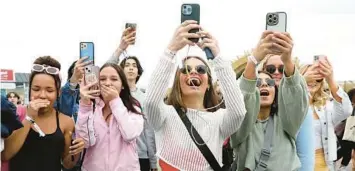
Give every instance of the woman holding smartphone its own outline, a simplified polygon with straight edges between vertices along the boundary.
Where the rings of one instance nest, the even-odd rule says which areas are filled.
[[[337,139],[335,134],[334,127],[349,116],[352,114],[352,105],[348,95],[344,90],[337,85],[334,78],[332,64],[325,58],[317,60],[313,65],[306,65],[301,68],[301,72],[305,77],[309,91],[309,96],[310,108],[312,109],[314,129],[315,145],[315,171],[329,171],[335,170],[334,162],[337,158]],[[325,93],[324,84],[328,84],[332,99],[329,101],[329,95]]]
[[[137,153],[136,140],[142,132],[144,121],[141,112],[141,107],[138,101],[132,97],[124,72],[117,64],[108,63],[101,67],[99,75],[99,82],[95,82],[85,85],[80,85],[80,97],[78,119],[76,125],[77,136],[83,138],[86,143],[87,149],[82,167],[82,171],[140,171],[140,166]],[[92,89],[95,85],[99,85],[100,90]]]
[[[202,145],[206,144],[220,165],[222,164],[222,148],[224,140],[238,129],[245,116],[245,108],[242,95],[238,85],[235,79],[235,75],[230,62],[225,60],[221,57],[217,41],[207,32],[203,30],[197,33],[187,33],[192,29],[201,29],[196,21],[184,21],[177,29],[168,47],[159,62],[153,73],[147,90],[147,94],[145,106],[145,113],[147,114],[148,122],[152,125],[156,132],[157,138],[157,156],[162,170],[176,171],[179,170],[191,170],[198,171],[213,170],[200,151],[196,144]],[[192,42],[190,38],[200,38],[205,37],[202,41],[196,44],[202,49],[209,47],[215,57],[212,62],[221,86],[223,96],[225,100],[225,109],[219,109],[219,98],[214,89],[210,69],[206,61],[200,57],[194,56],[188,56],[183,59],[183,67],[176,70],[175,57],[175,53],[187,45],[193,46],[197,43]],[[167,105],[163,101],[169,85],[169,81],[174,74],[175,77],[171,93],[167,100]],[[192,130],[192,126],[197,130],[204,142],[197,141]],[[186,128],[182,120],[186,116],[191,122],[191,127]]]
[[[246,117],[243,122],[239,130],[231,136],[232,146],[237,157],[237,164],[238,170],[245,171],[264,170],[297,171],[300,167],[300,163],[296,151],[296,135],[303,121],[308,109],[307,87],[291,58],[293,45],[291,36],[287,33],[278,33],[270,31],[265,31],[260,40],[252,55],[248,57],[248,62],[243,75],[240,79],[240,87],[243,93],[247,111]],[[280,81],[280,85],[276,87],[276,82],[269,73],[261,71],[257,76],[256,70],[258,63],[264,59],[267,54],[273,53],[276,48],[285,66],[283,73],[283,77]]]

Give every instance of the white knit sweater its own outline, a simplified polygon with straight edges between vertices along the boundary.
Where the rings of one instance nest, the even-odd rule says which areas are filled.
[[[170,78],[175,74],[176,66],[173,59],[165,53],[160,60],[152,75],[147,91],[147,96],[145,106],[145,113],[148,117],[148,121],[154,128],[156,132],[157,153],[157,157],[174,167],[180,170],[191,171],[199,171],[212,170],[208,163],[194,143],[179,116],[173,106],[166,105],[163,101],[168,88]],[[237,130],[240,126],[244,118],[246,111],[242,94],[238,84],[237,85],[235,74],[229,61],[224,61],[221,57],[216,57],[213,61],[213,65],[218,79],[220,80],[220,84],[223,96],[225,100],[226,109],[220,109],[215,112],[205,112],[192,109],[188,109],[186,114],[192,123],[212,152],[222,166],[222,147],[224,140]]]

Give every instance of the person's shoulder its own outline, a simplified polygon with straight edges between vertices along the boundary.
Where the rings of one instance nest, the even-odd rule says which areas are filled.
[[[74,125],[74,121],[73,118],[70,117],[62,113],[59,113],[59,121],[63,123],[65,126],[65,127],[70,128],[70,129],[74,127],[75,123]]]

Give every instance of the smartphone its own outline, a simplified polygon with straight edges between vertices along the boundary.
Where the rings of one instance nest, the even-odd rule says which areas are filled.
[[[127,29],[128,28],[132,28],[132,30],[136,30],[137,24],[135,23],[126,23],[125,28]]]
[[[80,58],[87,57],[89,57],[84,61],[92,61],[92,65],[94,65],[94,43],[92,42],[80,42]]]
[[[198,24],[200,24],[200,5],[198,4],[182,4],[181,9],[181,23],[185,22],[187,20],[193,20],[197,21]],[[190,38],[189,40],[196,43],[200,40],[197,38]],[[193,29],[188,32],[190,33],[195,33],[199,31],[199,29]]]
[[[96,84],[89,89],[92,90],[98,90],[100,89],[99,84],[99,73],[100,68],[98,66],[92,65],[88,65],[90,66],[85,67],[84,77],[84,81],[85,85],[91,84],[95,82],[98,84]]]
[[[130,28],[132,28],[131,32],[132,31],[136,31],[137,27],[137,24],[135,23],[126,23],[125,25],[125,29]],[[135,32],[134,37],[136,37],[136,33]],[[128,35],[130,33],[129,31]]]
[[[325,57],[327,56],[323,55],[314,55],[314,63],[318,62],[319,61],[326,61]]]
[[[287,16],[286,12],[271,12],[266,14],[266,30],[274,31],[279,32],[286,32],[287,28]]]

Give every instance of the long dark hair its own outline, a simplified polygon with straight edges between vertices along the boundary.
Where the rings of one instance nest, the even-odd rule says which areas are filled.
[[[213,112],[217,111],[220,107],[219,105],[218,107],[219,102],[219,98],[214,89],[213,83],[212,82],[212,78],[210,69],[207,63],[202,59],[198,57],[186,57],[183,61],[183,63],[187,62],[185,61],[191,58],[195,58],[203,62],[207,67],[208,84],[209,88],[206,91],[204,97],[203,103],[205,108],[209,109],[206,111]],[[180,75],[181,73],[179,69],[177,69],[175,76],[173,85],[172,90],[167,100],[167,104],[170,105],[174,106],[174,108],[184,108],[186,111],[186,107],[183,102],[180,84]]]
[[[141,103],[140,105],[139,101],[134,98],[131,94],[129,86],[125,75],[121,67],[116,64],[112,63],[105,63],[100,69],[100,73],[104,68],[109,67],[111,67],[116,70],[121,80],[123,88],[120,93],[120,95],[119,95],[124,105],[127,109],[129,111],[138,114],[143,114],[137,110],[134,106],[136,106],[140,108],[142,111]]]
[[[277,88],[276,83],[274,86],[275,90],[275,94],[273,102],[271,105],[270,115],[272,115],[277,114],[278,110],[278,86]],[[267,75],[272,79],[273,79],[270,73],[269,73],[265,71],[258,71],[259,75],[260,74],[262,73]]]

